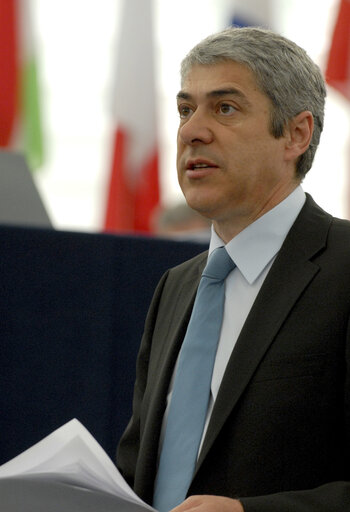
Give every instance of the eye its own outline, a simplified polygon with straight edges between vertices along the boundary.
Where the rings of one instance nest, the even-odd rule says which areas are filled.
[[[232,115],[236,110],[236,109],[233,105],[226,103],[220,103],[218,107],[218,113],[221,114],[228,116],[228,115]]]
[[[179,115],[181,119],[185,119],[189,117],[193,112],[193,109],[187,105],[183,104],[184,105],[180,104],[179,106],[178,104],[178,109]]]

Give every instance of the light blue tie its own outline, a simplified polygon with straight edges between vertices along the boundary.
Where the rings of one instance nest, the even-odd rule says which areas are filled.
[[[178,367],[176,372],[164,439],[155,486],[153,506],[160,512],[167,512],[185,499],[194,471],[206,417],[210,394],[211,381],[217,346],[221,328],[225,295],[225,280],[228,274],[235,266],[225,248],[221,247],[213,251],[203,272],[197,293],[191,317],[180,353]]]

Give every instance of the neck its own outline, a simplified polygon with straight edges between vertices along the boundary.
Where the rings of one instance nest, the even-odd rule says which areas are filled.
[[[213,219],[213,225],[216,232],[221,239],[226,243],[227,243],[231,240],[247,227],[261,217],[280,203],[285,199],[299,186],[300,182],[293,182],[286,188],[275,191],[268,199],[265,203],[254,205],[251,211],[244,211],[241,215],[237,214],[230,218]]]

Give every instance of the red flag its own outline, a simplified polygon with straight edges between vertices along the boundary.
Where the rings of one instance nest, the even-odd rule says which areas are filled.
[[[15,124],[17,115],[18,101],[18,71],[17,66],[18,56],[17,31],[16,0],[0,0],[0,147],[7,147],[14,135]]]
[[[0,0],[0,146],[23,151],[30,167],[34,169],[40,166],[43,161],[43,146],[39,97],[39,89],[37,77],[37,67],[34,48],[34,31],[32,23],[30,4],[29,0]]]
[[[117,73],[113,92],[114,100],[113,114],[115,125],[115,132],[105,225],[106,231],[121,232],[150,232],[152,212],[159,203],[158,161],[156,127],[153,33],[152,24],[152,0],[125,0],[121,25],[121,34],[118,46]]]
[[[330,49],[329,54],[326,72],[326,79],[327,83],[335,88],[349,100],[350,100],[350,0],[341,0],[338,14],[334,30],[332,42]]]

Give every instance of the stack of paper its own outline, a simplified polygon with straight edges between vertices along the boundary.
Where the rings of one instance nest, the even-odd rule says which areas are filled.
[[[97,491],[117,497],[118,503],[122,502],[139,505],[145,511],[155,511],[152,507],[144,503],[127,484],[110,458],[89,432],[77,419],[73,419],[24,452],[0,467],[0,480],[17,477],[26,478],[44,483],[53,482],[92,491]]]

